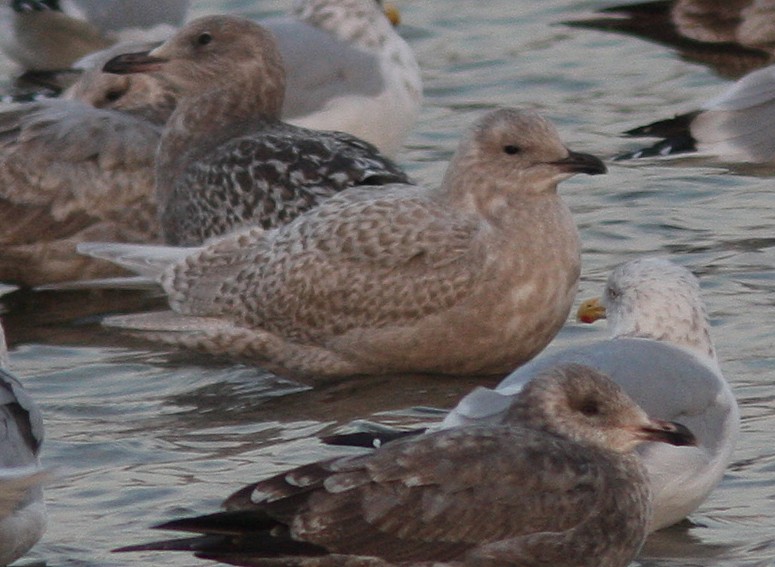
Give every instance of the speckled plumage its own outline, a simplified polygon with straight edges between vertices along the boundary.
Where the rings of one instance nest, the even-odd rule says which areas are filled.
[[[179,249],[180,260],[159,276],[175,312],[109,318],[107,325],[144,329],[163,341],[248,359],[282,374],[312,377],[409,372],[452,374],[492,374],[509,371],[538,353],[563,325],[575,294],[580,265],[578,235],[569,211],[556,192],[557,183],[578,172],[601,173],[606,169],[596,157],[569,152],[550,123],[534,113],[503,109],[486,114],[465,134],[439,189],[408,185],[390,185],[381,189],[353,188],[339,193],[285,226],[269,231],[253,228],[196,249]],[[119,258],[133,248],[109,245],[89,248],[91,253]],[[153,258],[153,249],[142,249],[139,256]],[[164,261],[173,256],[163,248]]]
[[[145,72],[175,86],[179,94],[179,102],[163,133],[156,162],[157,194],[165,240],[174,245],[196,245],[207,239],[243,226],[260,225],[267,227],[288,220],[327,197],[349,186],[409,181],[406,175],[372,146],[343,133],[316,132],[281,123],[280,115],[285,89],[285,79],[281,56],[272,35],[258,25],[242,18],[227,16],[211,16],[192,21],[166,43],[149,53],[119,56],[105,66],[106,71],[121,73]],[[210,38],[204,46],[198,43],[203,34]]]
[[[544,354],[512,373],[494,389],[479,387],[460,401],[443,422],[442,427],[505,423],[512,400],[518,400],[522,386],[556,364],[575,362],[589,366],[607,374],[652,417],[680,422],[690,428],[697,438],[697,446],[677,448],[653,444],[642,447],[640,453],[649,475],[653,493],[653,515],[648,529],[656,530],[678,522],[702,504],[721,479],[732,457],[740,426],[739,410],[734,396],[719,367],[697,279],[686,269],[661,258],[642,258],[622,264],[610,273],[602,300],[612,338]]]
[[[485,566],[624,567],[635,555],[645,537],[649,506],[649,488],[642,469],[631,449],[648,439],[678,444],[692,443],[691,434],[669,423],[653,421],[604,376],[584,367],[571,365],[552,369],[525,389],[522,402],[514,405],[509,426],[457,428],[392,443],[368,455],[340,458],[304,466],[245,487],[224,501],[226,512],[169,522],[159,528],[202,533],[204,537],[134,546],[124,550],[193,550],[198,556],[238,565],[332,566],[355,565],[470,565]]]
[[[255,119],[256,134],[239,137],[221,145],[200,158],[193,156],[182,178],[177,178],[160,211],[166,242],[177,245],[196,245],[214,236],[222,235],[244,226],[258,225],[266,229],[284,224],[342,190],[356,185],[373,186],[410,181],[408,177],[395,165],[378,154],[373,146],[343,133],[305,130],[274,120],[262,123]]]

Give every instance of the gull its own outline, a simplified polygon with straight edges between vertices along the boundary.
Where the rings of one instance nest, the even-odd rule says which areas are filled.
[[[0,232],[0,280],[35,286],[79,279],[106,277],[120,274],[113,266],[75,255],[75,243],[86,240],[112,240],[128,242],[158,242],[160,238],[154,172],[155,156],[162,128],[177,105],[177,86],[160,77],[140,73],[117,75],[91,68],[65,93],[64,100],[45,100],[29,104],[7,105],[0,110],[0,207],[7,221]],[[265,227],[290,220],[299,211],[312,206],[335,190],[355,184],[409,181],[405,174],[367,145],[345,135],[309,133],[276,124],[271,133],[265,132],[259,149],[270,150],[273,141],[284,140],[287,133],[305,134],[305,143],[280,146],[286,158],[295,159],[283,183],[271,185],[281,189],[259,204],[250,193],[239,204],[243,211],[255,206]],[[267,175],[276,173],[277,160],[253,169]],[[243,219],[230,218],[220,231]],[[197,243],[214,232],[199,235]],[[319,167],[311,168],[312,161],[317,159]]]
[[[133,546],[119,551],[160,550],[192,551],[199,557],[239,565],[329,566],[344,565],[458,565],[528,565],[624,567],[633,559],[645,538],[649,507],[649,484],[633,448],[644,442],[680,445],[693,444],[693,435],[683,426],[651,419],[605,376],[581,365],[570,365],[549,369],[526,386],[510,409],[508,424],[453,428],[389,444],[367,455],[331,459],[297,468],[240,489],[224,502],[225,512],[168,522],[157,528],[204,534],[198,537]]]
[[[75,252],[75,245],[83,240],[105,239],[133,242],[159,242],[160,234],[154,191],[155,183],[153,170],[156,150],[163,125],[174,107],[174,96],[143,76],[117,76],[95,70],[85,73],[61,98],[0,106],[0,209],[4,221],[0,230],[0,280],[27,285],[35,285],[86,278],[105,277],[122,273],[109,264],[86,259]]]
[[[0,6],[0,48],[9,57],[27,70],[36,71],[62,70],[68,68],[79,59],[95,51],[104,49],[118,42],[164,40],[182,23],[189,9],[189,0],[128,0],[3,0],[4,5]]]
[[[682,59],[707,65],[724,77],[737,78],[772,62],[775,37],[775,4],[770,0],[652,0],[644,2],[618,5],[600,10],[600,16],[592,19],[564,22],[569,25],[624,33],[655,42],[677,50]]]
[[[297,0],[289,16],[263,19],[260,23],[274,35],[283,60],[287,78],[287,92],[282,109],[283,119],[292,124],[310,129],[344,131],[373,144],[389,157],[397,154],[415,122],[422,102],[422,84],[419,67],[411,48],[396,31],[381,7],[381,3],[374,0]],[[107,60],[103,54],[107,51],[115,54],[132,52],[132,43],[142,40],[138,36],[131,41],[123,41],[109,49],[82,58],[74,63],[75,69],[52,75],[36,74],[36,80],[53,89],[77,76],[78,69],[88,69]],[[38,11],[33,14],[17,15],[17,19],[55,17],[52,11]],[[50,22],[40,33],[55,35]],[[169,27],[166,35],[157,35],[160,42],[176,31]]]
[[[583,303],[580,313],[590,322],[605,315],[611,335],[610,339],[544,354],[510,374],[494,389],[478,388],[464,398],[443,421],[441,428],[507,423],[511,405],[518,402],[520,389],[548,368],[565,363],[580,363],[606,373],[651,416],[685,424],[697,437],[697,446],[677,448],[649,444],[640,448],[639,453],[648,472],[653,492],[653,514],[649,528],[651,532],[681,520],[697,508],[721,480],[734,450],[740,427],[737,401],[720,370],[697,280],[688,270],[662,258],[644,258],[628,262],[614,269],[608,279],[602,300]]]
[[[0,424],[3,434],[0,438],[0,565],[8,565],[26,553],[42,536],[46,529],[47,517],[43,496],[42,487],[50,473],[40,468],[39,455],[43,438],[43,422],[39,409],[17,379],[7,371],[8,358],[3,331],[0,326]]]
[[[114,261],[162,284],[172,311],[108,318],[106,325],[142,330],[159,341],[247,359],[272,371],[297,377],[323,377],[410,372],[452,375],[504,373],[532,358],[550,341],[565,321],[575,295],[580,268],[579,236],[570,212],[557,193],[557,183],[577,173],[601,174],[606,168],[595,156],[568,151],[551,123],[530,111],[499,109],[482,116],[463,137],[438,189],[397,183],[380,188],[352,188],[335,195],[288,224],[270,231],[251,227],[198,248],[126,246],[100,243],[80,246],[79,251]]]
[[[627,135],[637,137],[659,137],[663,139],[650,147],[625,154],[616,158],[622,160],[635,158],[686,155],[714,156],[726,162],[775,163],[775,137],[770,126],[775,118],[775,64],[752,72],[741,79],[720,95],[704,104],[701,109],[627,131]]]
[[[344,131],[373,144],[389,157],[397,154],[418,116],[422,101],[422,84],[419,66],[409,45],[395,30],[381,8],[381,3],[374,0],[296,0],[291,17],[262,20],[261,24],[274,34],[285,65],[288,85],[282,112],[283,119],[292,124],[312,129]]]
[[[190,22],[164,44],[150,52],[119,55],[103,67],[110,73],[142,73],[160,78],[177,90],[178,103],[162,134],[156,161],[156,194],[165,242],[175,245],[197,245],[208,239],[245,226],[257,225],[268,228],[284,223],[347,187],[410,181],[403,172],[368,143],[341,132],[315,131],[286,124],[279,119],[285,92],[285,77],[281,58],[271,33],[249,20],[231,16],[208,16]]]

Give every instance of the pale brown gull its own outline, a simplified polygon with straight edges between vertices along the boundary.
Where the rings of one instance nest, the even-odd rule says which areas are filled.
[[[109,264],[86,259],[75,253],[75,245],[85,240],[104,239],[131,242],[158,242],[161,234],[155,205],[153,165],[160,132],[175,103],[170,90],[139,76],[117,76],[94,70],[83,75],[60,100],[49,100],[0,106],[0,212],[4,221],[0,230],[0,281],[34,285],[85,278],[104,277],[121,273]]]
[[[551,123],[533,112],[504,109],[488,112],[465,133],[438,189],[409,185],[390,185],[378,190],[354,187],[333,197],[284,226],[273,230],[249,229],[198,248],[144,247],[100,243],[80,246],[79,251],[110,259],[162,283],[173,311],[109,318],[105,324],[144,331],[164,342],[247,359],[270,370],[291,376],[321,377],[409,372],[455,375],[505,373],[538,354],[564,324],[575,295],[580,268],[579,236],[569,210],[557,194],[557,183],[577,173],[600,174],[606,167],[594,156],[568,151]]]
[[[259,225],[266,229],[283,223],[347,187],[410,181],[400,169],[369,144],[344,133],[315,131],[284,124],[280,119],[285,91],[285,77],[282,60],[272,35],[262,27],[246,19],[229,16],[209,16],[192,21],[161,46],[148,53],[123,54],[106,63],[105,70],[114,73],[143,73],[161,78],[176,90],[179,103],[163,132],[156,161],[157,197],[165,241],[177,245],[198,245],[205,240],[245,226]]]
[[[633,559],[645,538],[649,511],[649,486],[642,466],[632,450],[645,441],[684,445],[693,443],[693,436],[685,427],[651,418],[604,375],[578,364],[549,369],[527,385],[510,409],[508,425],[455,428],[392,443],[368,455],[332,459],[297,468],[243,488],[224,501],[225,512],[172,521],[157,527],[204,534],[198,537],[133,546],[122,551],[175,550],[194,552],[197,556],[236,565],[274,566],[395,565],[450,565],[485,566],[624,567]]]

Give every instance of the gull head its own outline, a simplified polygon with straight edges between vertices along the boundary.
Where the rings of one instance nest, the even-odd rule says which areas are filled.
[[[105,72],[117,74],[147,73],[163,79],[180,93],[181,98],[194,98],[198,95],[216,89],[225,89],[253,94],[262,101],[264,113],[279,117],[285,90],[285,74],[282,59],[272,34],[259,25],[247,19],[233,16],[207,16],[191,21],[160,46],[148,52],[132,53],[120,55],[107,62],[103,68]]]
[[[117,110],[142,117],[156,124],[164,124],[172,113],[176,105],[176,96],[173,90],[162,81],[148,75],[119,75],[103,72],[99,69],[90,69],[83,74],[76,83],[67,89],[62,98],[73,100],[79,100],[99,109]]]
[[[600,159],[592,155],[570,151],[562,142],[557,131],[551,123],[533,111],[504,108],[488,113],[476,122],[463,138],[445,176],[444,186],[451,187],[454,192],[463,193],[469,187],[485,187],[493,196],[515,194],[519,197],[531,195],[556,194],[557,183],[578,173],[584,173],[592,175],[606,173],[606,167]]]
[[[697,444],[694,436],[684,425],[650,418],[620,387],[605,375],[592,368],[578,364],[568,364],[551,368],[527,383],[510,409],[504,423],[517,422],[584,444],[619,453],[631,452],[637,445],[646,442],[661,442],[679,446]]]
[[[710,334],[710,329],[697,278],[687,269],[662,258],[642,258],[622,264],[612,271],[607,281],[602,300],[584,302],[579,310],[579,318],[589,323],[605,316],[612,337],[645,338],[667,342],[687,349],[715,364],[716,354]]]

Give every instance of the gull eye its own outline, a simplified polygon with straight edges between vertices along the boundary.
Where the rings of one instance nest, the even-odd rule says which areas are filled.
[[[198,36],[196,41],[198,45],[203,46],[207,45],[211,42],[213,38],[211,34],[206,32],[204,32]]]
[[[607,300],[612,301],[618,298],[620,294],[616,289],[611,287],[607,287],[606,290],[606,294]]]
[[[600,408],[598,404],[595,400],[587,400],[580,406],[579,411],[586,416],[592,417],[601,414]]]
[[[105,99],[110,102],[113,102],[118,100],[122,97],[125,92],[124,90],[109,90],[105,95]]]
[[[513,145],[504,145],[503,150],[506,154],[511,155],[515,155],[521,152],[521,148],[517,146]]]

